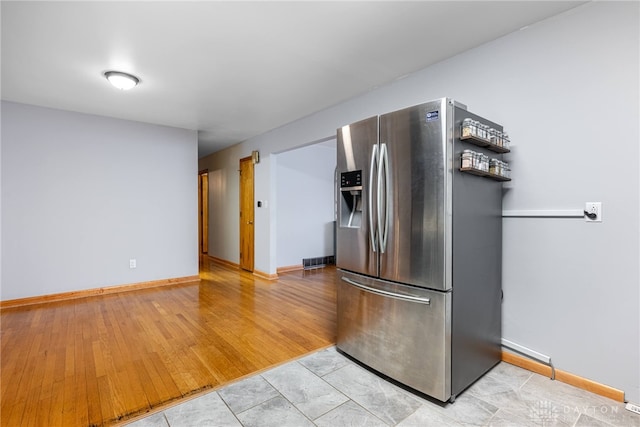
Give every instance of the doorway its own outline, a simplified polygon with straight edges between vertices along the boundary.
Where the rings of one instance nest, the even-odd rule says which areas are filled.
[[[251,156],[240,159],[240,268],[248,271],[253,272],[254,268],[254,166],[252,157]]]
[[[208,236],[209,220],[208,222],[209,214],[209,199],[208,195],[209,191],[208,186],[209,183],[208,178],[208,170],[199,171],[198,180],[198,204],[199,220],[198,224],[199,244],[199,248],[200,254],[208,254]]]

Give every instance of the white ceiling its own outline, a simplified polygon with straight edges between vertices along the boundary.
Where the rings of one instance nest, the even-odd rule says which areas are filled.
[[[2,1],[1,93],[4,100],[190,129],[199,130],[199,157],[203,156],[336,104],[452,56],[583,3],[574,1],[520,1],[306,2],[238,2],[60,2]],[[133,73],[141,79],[141,85],[127,92],[120,92],[109,85],[101,74],[109,69]]]

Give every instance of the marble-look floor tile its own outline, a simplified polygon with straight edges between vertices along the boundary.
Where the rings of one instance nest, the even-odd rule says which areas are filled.
[[[615,404],[610,406],[609,413],[606,406],[600,406],[596,411],[595,407],[591,412],[587,411],[586,414],[592,417],[605,422],[615,427],[640,427],[640,415],[624,409],[624,404],[615,401]]]
[[[163,412],[160,412],[141,419],[126,425],[129,427],[169,427],[168,423]]]
[[[561,382],[552,380],[535,374],[522,388],[522,392],[528,392],[543,399],[549,400],[557,403],[561,412],[567,416],[571,415],[577,419],[582,413],[590,417],[617,427],[640,427],[640,416],[624,409],[624,404],[589,392]]]
[[[486,424],[487,427],[546,427],[550,425],[540,421],[541,420],[533,420],[504,409],[499,409],[490,420]]]
[[[585,400],[572,402],[568,401],[564,402],[561,406],[561,410],[565,413],[575,415],[577,418],[583,414],[614,427],[640,427],[640,415],[638,415],[626,410],[623,403],[618,402],[604,398],[600,396],[595,396],[594,400],[585,399]],[[607,402],[602,402],[601,399],[607,400]]]
[[[397,387],[359,366],[351,363],[323,377],[325,380],[361,406],[375,415],[389,425],[395,425],[416,411],[422,405],[422,400]]]
[[[585,414],[581,414],[573,427],[611,427],[611,425],[603,421],[598,420],[589,416]]]
[[[314,427],[313,423],[309,420],[289,402],[282,397],[277,397],[236,415],[244,427]]]
[[[584,401],[592,401],[600,397],[594,394],[567,384],[536,374],[531,377],[522,387],[522,389],[537,395],[544,396],[561,403],[570,402],[577,404]],[[602,398],[603,402],[608,402],[609,399]]]
[[[453,404],[448,404],[444,407],[433,405],[435,411],[439,411],[448,417],[464,424],[477,425],[485,425],[491,417],[497,412],[499,408],[469,393],[464,393],[457,398]]]
[[[293,362],[271,370],[263,374],[264,378],[287,399],[292,403],[305,415],[312,420],[326,413],[347,401],[349,399],[330,385],[297,362]]]
[[[315,374],[321,377],[342,367],[351,362],[344,356],[338,353],[335,347],[331,347],[322,351],[318,352],[299,360],[300,363]]]
[[[218,390],[220,396],[234,413],[239,413],[259,404],[278,396],[280,395],[261,375],[256,375],[230,385]]]
[[[579,414],[568,413],[562,410],[562,405],[550,399],[546,396],[536,395],[522,388],[517,389],[505,382],[497,380],[492,376],[485,376],[469,388],[466,392],[476,397],[523,419],[541,423],[545,425],[566,426],[571,426],[577,419]]]
[[[231,411],[216,392],[213,392],[186,402],[182,404],[166,410],[165,415],[171,427],[196,427],[205,426],[228,427],[241,427],[241,425]]]
[[[449,417],[442,412],[438,406],[429,403],[425,403],[417,409],[414,413],[410,415],[398,424],[397,427],[463,427],[463,424]]]
[[[500,362],[493,368],[485,374],[510,385],[515,389],[521,388],[533,374],[532,372],[504,362]]]
[[[505,408],[526,409],[527,405],[521,400],[518,388],[497,379],[493,376],[485,375],[477,381],[469,388],[463,394],[470,394],[499,408]]]
[[[388,425],[372,414],[354,402],[350,400],[347,402],[315,420],[314,422],[316,426],[321,427],[388,427]]]
[[[255,376],[129,424],[135,427],[223,426],[268,427],[381,427],[390,426],[405,427],[454,426],[531,427],[640,427],[640,416],[624,409],[624,404],[605,398],[502,362],[457,397],[455,403],[442,405],[407,392],[356,364],[332,347],[291,363]]]
[[[579,415],[579,414],[564,412],[562,405],[555,401],[533,395],[526,391],[521,391],[521,398],[527,405],[527,410],[510,410],[521,418],[531,421],[536,425],[545,426],[549,426],[568,427],[573,426]]]

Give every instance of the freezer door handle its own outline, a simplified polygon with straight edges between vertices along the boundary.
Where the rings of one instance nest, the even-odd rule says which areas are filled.
[[[396,293],[370,287],[354,281],[346,277],[342,276],[341,279],[349,284],[368,292],[380,295],[399,299],[423,304],[430,305],[430,298],[425,298],[409,295]]]
[[[380,252],[384,253],[386,249],[389,225],[389,195],[390,197],[389,182],[388,151],[386,143],[382,143],[380,150],[380,164],[378,170],[378,198],[377,202],[378,218],[378,228],[380,247]],[[384,207],[383,209],[382,191],[382,187],[384,184]],[[383,213],[384,211],[384,224],[382,224]],[[383,169],[384,171],[384,181],[383,178]]]
[[[378,245],[376,237],[376,233],[374,229],[373,216],[373,185],[374,169],[378,162],[378,145],[374,143],[371,158],[369,180],[368,203],[369,230],[372,248],[373,248],[373,252],[377,252],[377,247]]]

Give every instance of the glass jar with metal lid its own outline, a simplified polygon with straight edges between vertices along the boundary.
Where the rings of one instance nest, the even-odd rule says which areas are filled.
[[[462,152],[461,161],[461,167],[464,169],[473,168],[474,156],[475,153],[471,150],[467,149]]]
[[[508,134],[503,132],[502,135],[502,147],[506,149],[509,149],[510,147],[510,139]]]
[[[502,132],[496,129],[490,127],[489,132],[489,142],[494,145],[502,147]]]
[[[465,138],[472,137],[477,135],[477,131],[476,124],[471,118],[466,118],[463,120],[462,127],[462,131],[461,133],[463,138]]]
[[[511,178],[511,170],[508,163],[506,162],[502,162],[502,172],[501,176],[505,177],[506,178]]]
[[[493,175],[501,175],[501,161],[497,159],[490,159],[489,166],[489,173]]]
[[[480,170],[487,172],[489,171],[489,158],[488,156],[484,154],[480,154],[481,157]]]

